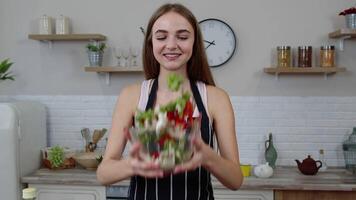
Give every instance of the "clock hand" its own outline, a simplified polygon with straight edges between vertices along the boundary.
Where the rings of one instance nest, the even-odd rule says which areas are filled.
[[[213,42],[209,42],[209,45],[204,49],[206,49],[212,45],[215,45],[215,40],[211,41]]]
[[[211,42],[206,40],[202,40],[205,42],[209,44],[211,44]]]

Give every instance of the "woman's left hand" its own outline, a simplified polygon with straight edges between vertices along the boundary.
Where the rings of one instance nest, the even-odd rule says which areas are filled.
[[[210,151],[210,147],[205,144],[201,137],[195,137],[192,142],[193,142],[193,147],[194,149],[192,157],[190,160],[180,165],[177,165],[174,169],[173,173],[175,174],[187,171],[190,171],[195,169],[205,164],[206,160],[206,154],[209,149]]]

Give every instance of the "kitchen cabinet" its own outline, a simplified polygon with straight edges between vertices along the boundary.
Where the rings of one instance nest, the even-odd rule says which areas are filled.
[[[243,190],[234,191],[226,189],[214,189],[214,194],[215,200],[247,200],[245,199],[254,200],[273,200],[274,198],[273,190],[247,190],[241,189]]]
[[[316,200],[314,199],[321,200],[354,200],[356,196],[356,191],[317,191],[297,190],[276,190],[274,196],[275,196],[275,200]]]
[[[106,195],[105,186],[85,186],[71,185],[49,184],[29,184],[29,187],[33,187],[37,189],[37,200],[92,200],[104,200],[106,199]]]
[[[329,38],[334,38],[339,40],[339,47],[342,52],[344,49],[344,40],[349,39],[355,39],[356,37],[356,29],[348,29],[344,28],[346,29],[340,29],[336,31],[329,33]]]

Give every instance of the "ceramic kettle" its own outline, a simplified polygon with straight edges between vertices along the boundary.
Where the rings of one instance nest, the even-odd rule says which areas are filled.
[[[272,176],[273,174],[273,168],[270,166],[269,165],[268,161],[267,163],[259,165],[254,168],[254,172],[255,176],[259,177],[260,178],[268,178]]]
[[[305,175],[315,175],[322,166],[322,162],[319,160],[315,161],[314,158],[313,160],[309,154],[308,157],[305,159],[304,159],[302,163],[298,160],[294,160],[297,162],[298,166],[299,171]],[[319,164],[319,165],[316,164],[320,163]]]

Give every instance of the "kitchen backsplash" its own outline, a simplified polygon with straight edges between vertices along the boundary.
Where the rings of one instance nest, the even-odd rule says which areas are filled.
[[[319,149],[324,149],[326,160],[329,166],[344,166],[344,161],[342,149],[342,143],[351,132],[353,126],[356,126],[356,97],[272,97],[262,96],[258,97],[234,96],[231,99],[234,108],[236,120],[236,129],[240,153],[241,163],[258,164],[264,162],[264,143],[269,132],[273,133],[274,144],[278,153],[277,165],[295,165],[295,159],[304,159],[308,154],[317,159]],[[41,102],[48,107],[48,145],[62,145],[81,150],[85,144],[79,130],[85,126],[92,130],[96,128],[110,128],[112,112],[116,101],[116,96],[0,96],[0,101],[23,100],[33,100]],[[100,147],[105,147],[105,139],[98,143]]]

